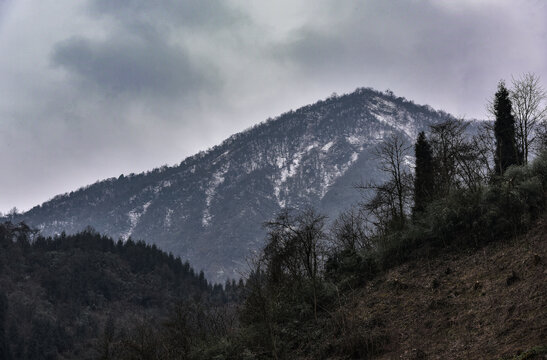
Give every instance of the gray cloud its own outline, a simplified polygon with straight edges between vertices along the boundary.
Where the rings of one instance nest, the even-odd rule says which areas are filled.
[[[126,23],[143,22],[149,22],[156,23],[159,17],[172,25],[190,27],[198,27],[212,29],[216,29],[237,24],[245,19],[244,13],[230,6],[226,2],[222,2],[211,0],[201,0],[197,1],[189,0],[180,1],[162,0],[157,1],[141,0],[91,0],[88,7],[92,15],[101,15],[112,16]]]
[[[220,85],[220,79],[216,76],[215,69],[194,63],[190,56],[179,47],[174,47],[167,44],[157,35],[137,38],[117,37],[101,42],[78,37],[64,41],[56,45],[52,57],[53,63],[77,74],[80,78],[97,86],[99,91],[110,93],[128,92],[151,96],[179,96],[187,92],[194,92]]]
[[[186,156],[220,142],[224,138],[266,118],[328,96],[333,92],[349,92],[359,86],[369,86],[382,90],[389,88],[399,95],[466,117],[485,117],[484,104],[494,91],[498,80],[527,71],[536,72],[547,83],[547,6],[543,1],[465,0],[393,1],[279,0],[274,2],[193,0],[87,0],[81,3],[70,0],[4,0],[0,5],[0,79],[0,153],[5,154],[0,182],[0,210],[5,211],[12,206],[28,208],[61,192],[68,191],[102,178],[179,162]]]
[[[322,23],[308,23],[297,29],[285,41],[277,46],[272,53],[284,61],[298,67],[300,73],[306,73],[317,78],[321,82],[352,78],[366,79],[363,83],[374,86],[382,85],[419,101],[431,102],[436,106],[445,107],[462,115],[482,117],[486,94],[501,77],[510,77],[511,72],[529,69],[542,73],[546,67],[536,65],[532,59],[546,58],[545,48],[539,45],[538,33],[545,35],[545,18],[532,13],[527,6],[518,10],[505,3],[474,4],[465,2],[459,3],[460,9],[455,9],[442,2],[428,2],[378,1],[374,2],[354,2],[338,5],[337,15]],[[527,30],[520,29],[524,21],[528,24]],[[471,93],[484,95],[470,98]],[[335,11],[327,4],[328,10]],[[345,6],[347,11],[339,10]]]

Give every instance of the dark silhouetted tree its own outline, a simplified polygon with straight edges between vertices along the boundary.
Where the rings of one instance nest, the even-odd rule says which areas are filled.
[[[432,151],[429,143],[427,140],[424,132],[420,132],[415,145],[415,152],[416,162],[414,184],[414,202],[413,215],[424,211],[427,204],[432,198],[434,189],[434,169]]]
[[[495,171],[497,175],[502,175],[509,166],[522,163],[522,154],[518,155],[515,138],[515,119],[512,112],[512,105],[508,91],[503,81],[499,81],[498,90],[495,95],[491,108],[492,113],[495,117],[494,130],[494,135],[496,143],[495,164]]]

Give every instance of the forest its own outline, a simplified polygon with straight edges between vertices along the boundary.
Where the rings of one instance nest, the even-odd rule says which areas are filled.
[[[46,359],[69,358],[80,359],[113,358],[114,333],[124,350],[115,353],[117,357],[131,358],[147,349],[145,341],[152,341],[149,337],[141,338],[144,324],[162,319],[181,308],[189,315],[198,318],[202,312],[217,312],[217,316],[229,319],[229,304],[235,302],[240,295],[242,283],[227,283],[225,287],[208,283],[202,272],[196,274],[189,264],[141,241],[116,242],[89,229],[78,234],[44,238],[24,224],[15,225],[8,222],[0,225],[0,359]],[[208,324],[199,322],[204,328],[191,330],[194,335],[200,331],[209,333]]]
[[[408,144],[399,136],[388,137],[377,148],[376,155],[388,180],[383,183],[363,183],[356,186],[356,197],[361,192],[361,202],[330,221],[312,208],[286,209],[264,224],[267,234],[263,251],[249,260],[250,268],[245,280],[213,285],[181,260],[141,241],[116,242],[89,229],[76,235],[62,235],[46,238],[24,224],[0,224],[0,359],[286,359],[303,358],[368,359],[386,353],[393,341],[393,335],[385,329],[385,320],[379,317],[360,322],[348,308],[358,291],[364,291],[379,277],[404,264],[427,264],[449,254],[474,254],[495,243],[508,243],[525,234],[545,218],[547,179],[547,139],[545,129],[546,110],[541,107],[545,95],[535,74],[527,74],[513,82],[511,90],[501,81],[488,107],[494,119],[471,133],[465,120],[451,120],[431,126],[430,130],[419,134],[414,144]],[[546,354],[545,344],[538,343],[534,349],[521,349],[521,354]],[[393,278],[388,285],[397,291],[404,291],[409,285]],[[507,287],[517,281],[517,273],[506,278]],[[416,158],[412,167],[407,164],[408,155]],[[538,314],[539,329],[546,316]],[[425,354],[416,352],[414,359],[425,358]],[[537,255],[539,264],[546,260]]]

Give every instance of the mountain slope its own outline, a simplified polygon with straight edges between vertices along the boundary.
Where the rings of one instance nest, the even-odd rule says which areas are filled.
[[[358,89],[354,93],[342,96],[335,96],[287,113],[231,137],[218,146],[186,159],[179,166],[156,169],[150,172],[105,180],[68,194],[61,195],[17,217],[15,221],[24,220],[47,235],[61,232],[74,233],[88,226],[113,237],[143,239],[190,261],[198,269],[204,269],[209,279],[216,280],[239,276],[249,252],[261,247],[264,232],[260,225],[283,207],[314,206],[331,217],[358,199],[353,186],[363,180],[376,180],[381,178],[376,169],[376,161],[370,152],[387,135],[398,132],[412,144],[418,132],[432,124],[449,119],[451,115],[434,110],[427,106],[420,106],[390,93],[382,93],[369,89]]]
[[[378,276],[353,295],[353,301],[340,311],[356,329],[365,329],[370,339],[388,335],[390,342],[378,345],[382,348],[380,359],[514,359],[522,352],[520,359],[544,359],[547,352],[547,314],[545,310],[547,306],[546,258],[547,254],[547,219],[543,218],[536,227],[523,236],[504,242],[493,243],[478,250],[452,251],[426,261],[422,259],[404,264]],[[337,348],[342,345],[335,342],[323,346]],[[533,349],[540,350],[541,355],[535,357]],[[347,343],[351,339],[343,338],[339,340]]]

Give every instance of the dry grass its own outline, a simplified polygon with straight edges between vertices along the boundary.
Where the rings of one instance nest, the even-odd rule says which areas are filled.
[[[423,260],[405,264],[394,269],[370,282],[347,309],[355,315],[357,321],[366,324],[380,319],[389,338],[389,344],[379,359],[510,359],[532,348],[547,345],[547,221],[544,220],[527,235],[511,241],[489,245],[477,251],[445,255],[428,261]]]

